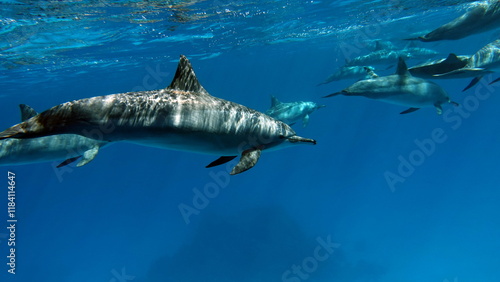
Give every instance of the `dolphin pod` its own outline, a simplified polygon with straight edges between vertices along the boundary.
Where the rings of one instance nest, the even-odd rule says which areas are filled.
[[[448,23],[443,25],[427,34],[419,37],[406,39],[409,40],[419,40],[425,42],[430,42],[444,40],[456,40],[464,38],[474,34],[485,32],[500,27],[500,1],[496,0],[490,0],[486,2],[479,3],[473,8],[464,14]]]
[[[231,171],[232,175],[243,172],[251,168],[257,163],[262,151],[276,149],[297,144],[316,144],[315,140],[297,136],[294,130],[286,124],[257,111],[235,103],[211,96],[200,84],[189,61],[185,56],[181,56],[173,81],[167,88],[159,90],[122,93],[77,100],[61,104],[34,116],[23,122],[13,126],[0,133],[0,140],[12,138],[24,139],[65,134],[74,134],[95,138],[96,134],[92,136],[85,136],[84,132],[99,130],[103,139],[96,141],[109,142],[125,141],[153,147],[220,155],[221,157],[208,165],[208,167],[224,164],[241,154],[240,160]]]

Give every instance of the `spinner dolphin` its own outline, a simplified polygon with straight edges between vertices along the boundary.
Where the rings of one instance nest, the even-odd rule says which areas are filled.
[[[69,164],[80,159],[76,166],[82,166],[88,163],[95,158],[100,149],[109,144],[108,142],[100,141],[74,134],[61,134],[36,138],[24,139],[17,139],[13,138],[0,141],[0,165],[18,165],[50,161],[65,160],[57,166],[60,167]],[[26,105],[20,105],[22,117],[22,122],[38,114],[32,108]]]
[[[438,85],[432,82],[419,78],[414,77],[409,74],[406,64],[402,58],[399,58],[398,69],[394,75],[379,77],[374,74],[372,79],[363,80],[355,83],[342,91],[325,96],[330,97],[342,94],[348,96],[362,96],[368,98],[410,107],[410,108],[400,113],[402,114],[411,113],[423,107],[430,106],[434,106],[438,114],[442,114],[442,103],[452,103],[458,105],[454,102],[451,102],[446,92]]]
[[[315,140],[297,136],[294,130],[284,123],[259,112],[238,104],[211,96],[200,84],[186,56],[181,56],[175,76],[169,87],[160,90],[123,93],[77,100],[58,105],[0,133],[0,140],[10,138],[32,138],[58,134],[73,134],[86,135],[82,132],[100,131],[95,136],[103,137],[101,141],[115,142],[120,140],[148,146],[209,154],[214,154],[222,156],[206,167],[210,167],[226,163],[241,153],[240,162],[232,169],[231,174],[237,174],[252,168],[257,162],[263,150],[275,149],[294,144],[316,144]]]
[[[279,101],[276,97],[272,96],[271,99],[271,107],[264,113],[289,125],[293,125],[296,121],[302,120],[303,127],[306,127],[309,121],[309,115],[317,109],[325,107],[325,105],[319,105],[314,102],[307,101],[303,101],[284,103]]]
[[[409,40],[419,40],[425,42],[429,42],[443,40],[457,40],[471,35],[488,31],[500,27],[500,1],[496,0],[490,0],[488,1],[479,3],[473,8],[461,16],[421,37],[406,39]]]

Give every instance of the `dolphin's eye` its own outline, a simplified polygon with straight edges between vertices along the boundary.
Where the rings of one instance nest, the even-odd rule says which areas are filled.
[[[279,135],[279,139],[285,139],[285,136],[283,135]]]

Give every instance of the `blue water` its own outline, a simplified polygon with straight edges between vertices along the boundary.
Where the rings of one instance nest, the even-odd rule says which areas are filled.
[[[102,150],[94,161],[83,167],[54,168],[52,163],[0,167],[1,204],[0,221],[0,281],[111,281],[196,281],[241,282],[272,281],[396,281],[417,282],[500,281],[500,201],[498,163],[500,156],[500,129],[498,125],[499,85],[487,89],[483,83],[462,94],[470,79],[438,80],[439,84],[465,109],[461,115],[450,105],[444,105],[444,116],[438,116],[432,107],[406,115],[398,115],[405,108],[363,98],[342,96],[325,99],[320,97],[346,88],[354,79],[316,86],[350,58],[371,52],[368,42],[378,39],[389,40],[402,48],[407,43],[400,39],[421,35],[465,12],[472,1],[147,1],[0,1],[0,124],[3,129],[19,122],[18,104],[25,103],[40,111],[70,100],[122,92],[164,88],[171,82],[180,53],[189,57],[199,79],[210,94],[263,111],[269,107],[271,94],[283,101],[314,101],[328,106],[313,113],[308,127],[294,126],[299,135],[317,139],[317,146],[300,146],[264,153],[255,167],[239,175],[228,177],[226,166],[204,169],[215,157],[119,143]],[[459,40],[417,44],[440,52],[439,59],[449,53],[470,54],[497,38],[498,30]],[[8,274],[7,171],[16,173],[16,275]],[[179,208],[189,206],[196,212],[184,217]],[[398,182],[387,181],[386,175],[399,175]],[[341,47],[347,44],[356,47],[347,54]],[[382,76],[394,73],[393,69],[379,71]],[[211,198],[198,197],[207,188]],[[418,64],[420,60],[409,60],[408,65]],[[490,74],[485,80],[497,78]]]

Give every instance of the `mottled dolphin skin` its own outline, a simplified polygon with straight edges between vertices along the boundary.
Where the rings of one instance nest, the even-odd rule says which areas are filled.
[[[466,66],[469,60],[470,56],[463,56],[465,55],[458,56],[452,53],[446,58],[443,58],[438,60],[434,60],[426,63],[409,68],[408,70],[410,74],[416,77],[428,79],[445,78],[451,78],[446,76],[439,76],[439,74],[443,74],[462,68]]]
[[[471,35],[485,32],[500,27],[500,1],[496,0],[490,0],[490,1],[478,3],[476,6],[461,16],[423,36],[415,38],[410,38],[406,40],[419,40],[424,42],[428,42],[444,40],[456,40],[464,38]]]
[[[58,167],[66,165],[75,161],[81,159],[76,166],[83,166],[92,160],[97,154],[99,149],[110,143],[99,141],[74,134],[62,134],[57,135],[26,139],[17,139],[13,138],[0,141],[0,166],[11,165],[18,165],[43,162],[51,161],[64,160]],[[22,122],[38,114],[30,107],[24,104],[20,105],[22,117]]]
[[[362,79],[367,77],[366,67],[372,70],[376,70],[373,67],[369,66],[345,66],[343,67],[342,67],[336,72],[331,75],[326,79],[317,86],[330,83],[334,81],[337,81],[345,79]]]
[[[264,113],[268,115],[287,124],[291,126],[297,121],[302,120],[303,127],[307,127],[309,120],[309,115],[316,110],[320,108],[325,107],[325,105],[319,105],[313,102],[305,102],[303,101],[286,103],[280,102],[276,97],[272,96],[271,99],[271,108]]]
[[[464,91],[470,88],[479,82],[482,77],[486,74],[496,72],[500,70],[500,39],[492,42],[483,47],[468,59],[467,64],[461,68],[456,69],[451,71],[439,74],[434,75],[435,78],[465,78],[474,77],[467,87],[462,90]],[[498,81],[498,79],[490,83],[490,84]]]
[[[368,98],[410,107],[410,108],[400,113],[402,114],[411,113],[422,107],[433,106],[436,108],[438,114],[442,114],[442,103],[452,103],[446,92],[438,85],[432,82],[427,81],[420,78],[412,77],[409,73],[406,64],[402,58],[399,58],[398,68],[396,74],[383,77],[379,77],[375,75],[372,79],[363,80],[358,82],[339,92],[324,96],[329,97],[338,95],[355,96],[362,96]]]
[[[189,61],[185,56],[181,56],[176,73],[172,82],[166,89],[124,93],[88,98],[65,103],[54,107],[0,133],[0,139],[13,138],[31,138],[59,134],[73,134],[86,135],[82,132],[100,132],[87,137],[98,138],[108,142],[127,141],[148,146],[201,153],[221,155],[222,157],[208,165],[208,167],[223,164],[241,153],[241,158],[230,174],[236,174],[248,170],[256,164],[263,150],[277,149],[293,144],[316,144],[316,140],[299,137],[291,127],[262,113],[238,104],[211,96],[199,83]]]

